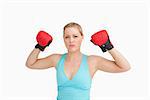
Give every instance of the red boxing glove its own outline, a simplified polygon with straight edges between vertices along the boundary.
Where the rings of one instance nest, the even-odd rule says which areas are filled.
[[[103,52],[106,52],[107,50],[111,50],[113,47],[112,43],[110,42],[108,34],[106,30],[103,30],[99,31],[95,33],[91,36],[91,42],[95,44],[96,45],[97,45],[101,48]]]
[[[48,32],[43,31],[39,31],[36,37],[36,39],[38,43],[35,47],[35,48],[39,48],[41,51],[45,51],[44,50],[48,45],[49,47],[49,45],[52,41],[53,40],[52,36],[47,33]]]

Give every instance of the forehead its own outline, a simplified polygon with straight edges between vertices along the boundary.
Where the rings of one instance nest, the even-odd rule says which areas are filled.
[[[63,34],[67,35],[78,34],[80,34],[79,29],[76,27],[70,27],[66,28],[64,32],[66,32]]]

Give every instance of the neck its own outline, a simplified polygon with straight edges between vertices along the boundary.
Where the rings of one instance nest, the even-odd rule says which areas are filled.
[[[80,60],[82,57],[82,53],[79,51],[75,51],[77,52],[69,52],[68,51],[66,60],[69,61],[73,61]]]

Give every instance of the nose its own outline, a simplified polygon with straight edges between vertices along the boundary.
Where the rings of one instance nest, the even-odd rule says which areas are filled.
[[[70,37],[70,40],[69,40],[71,44],[74,40],[74,38],[72,37]]]

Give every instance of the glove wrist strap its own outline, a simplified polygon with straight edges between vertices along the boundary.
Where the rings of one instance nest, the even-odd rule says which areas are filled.
[[[44,51],[45,47],[41,46],[38,44],[34,47],[40,49],[40,51]]]
[[[106,50],[111,50],[113,47],[114,49],[114,47],[110,41],[109,39],[106,43],[100,46],[99,46],[102,50],[104,52],[108,51]]]

